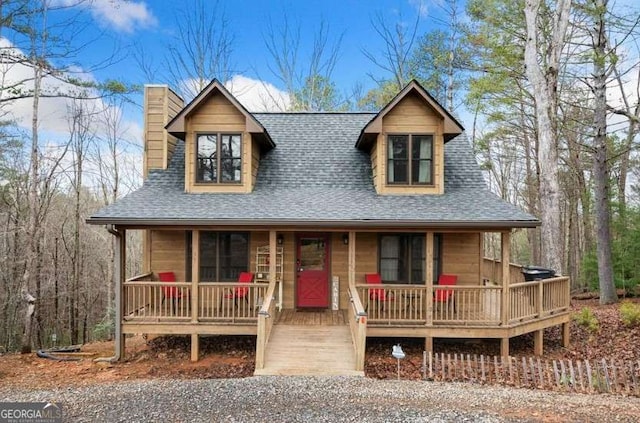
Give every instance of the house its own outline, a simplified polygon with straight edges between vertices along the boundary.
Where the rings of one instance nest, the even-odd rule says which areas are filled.
[[[257,336],[256,371],[269,365],[270,336],[279,329],[279,317],[306,309],[338,314],[354,358],[355,371],[363,371],[366,337],[424,337],[426,350],[432,350],[433,338],[500,338],[502,355],[509,355],[509,338],[533,332],[535,353],[542,354],[544,328],[561,325],[564,344],[569,342],[569,280],[565,276],[525,283],[519,266],[509,263],[511,230],[539,226],[538,220],[488,191],[461,124],[414,80],[378,113],[250,113],[215,79],[187,106],[168,86],[145,86],[145,179],[143,187],[91,216],[90,224],[106,225],[118,241],[117,282],[118,352],[124,354],[124,335],[131,333],[186,334],[192,337],[192,359],[197,360],[199,335],[240,334]],[[144,275],[125,279],[126,231],[144,230]],[[484,259],[484,233],[500,234],[501,260]],[[253,283],[240,283],[237,279],[242,272],[253,272]],[[382,285],[365,284],[365,275],[380,275]],[[456,285],[438,285],[442,274],[454,279]],[[173,275],[159,282],[159,275]]]

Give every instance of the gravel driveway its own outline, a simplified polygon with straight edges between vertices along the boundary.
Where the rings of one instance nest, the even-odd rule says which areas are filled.
[[[635,422],[640,421],[640,402],[639,398],[598,395],[564,394],[541,391],[451,383],[375,380],[363,378],[333,377],[289,377],[263,376],[240,379],[180,380],[143,380],[91,385],[86,387],[31,391],[9,390],[0,386],[0,401],[51,401],[64,403],[65,421],[94,422],[180,421],[185,422],[334,422],[338,421],[355,422],[535,422],[540,421],[563,422]]]

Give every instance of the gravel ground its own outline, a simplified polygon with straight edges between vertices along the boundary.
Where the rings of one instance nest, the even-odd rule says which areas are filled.
[[[52,390],[22,391],[0,387],[0,401],[52,401],[64,404],[65,421],[90,422],[100,421],[109,422],[166,421],[179,422],[401,422],[586,422],[636,422],[640,420],[640,402],[638,398],[600,395],[564,394],[542,391],[451,383],[377,380],[362,378],[334,377],[274,377],[264,376],[239,379],[176,380],[139,380]]]

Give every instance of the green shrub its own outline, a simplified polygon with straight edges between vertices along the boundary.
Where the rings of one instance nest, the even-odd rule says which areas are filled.
[[[629,301],[626,301],[621,304],[620,309],[621,319],[624,325],[629,326],[636,326],[640,325],[640,304],[635,304]]]
[[[590,332],[597,332],[599,329],[599,321],[590,308],[584,306],[580,312],[575,314],[573,317],[577,324]]]

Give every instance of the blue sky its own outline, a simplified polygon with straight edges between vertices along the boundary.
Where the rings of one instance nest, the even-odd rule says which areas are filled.
[[[338,60],[332,76],[341,95],[348,95],[356,84],[360,84],[365,91],[376,86],[369,74],[382,79],[390,76],[374,66],[363,54],[363,49],[378,55],[384,45],[372,26],[371,21],[378,13],[390,27],[399,22],[411,26],[420,16],[419,35],[438,23],[432,19],[442,13],[439,0],[333,0],[315,1],[273,0],[269,1],[251,0],[203,0],[204,4],[223,9],[234,37],[232,61],[236,65],[237,75],[242,75],[243,94],[234,93],[249,108],[256,81],[272,90],[285,89],[267,67],[270,57],[265,47],[264,37],[270,20],[276,29],[282,24],[285,14],[292,23],[301,28],[301,62],[308,58],[313,38],[322,20],[329,26],[329,40],[342,39]],[[133,84],[167,83],[160,75],[164,65],[167,46],[175,39],[177,20],[195,6],[196,0],[86,0],[78,5],[78,0],[49,0],[51,7],[74,6],[63,10],[52,11],[47,18],[50,26],[73,19],[77,34],[65,29],[62,33],[78,49],[75,57],[66,59],[57,66],[68,66],[71,62],[75,70],[84,72],[86,77],[100,81],[114,79]],[[68,105],[66,99],[45,99],[41,104],[41,130],[64,137],[68,127],[65,112]],[[122,112],[131,129],[127,130],[129,138],[140,140],[142,123],[141,94],[131,96],[136,105],[126,105]],[[32,102],[24,100],[11,105],[14,115],[21,126],[29,128]],[[157,78],[146,78],[132,54],[137,48],[160,70]],[[31,70],[17,66],[9,72],[17,80],[27,78]],[[29,44],[12,38],[0,42],[18,46],[24,50]],[[113,55],[118,61],[105,67],[104,61]],[[57,82],[49,81],[55,86]]]
[[[323,18],[329,25],[332,39],[343,36],[339,58],[333,77],[341,92],[349,91],[358,81],[367,89],[376,86],[368,74],[384,77],[384,73],[374,67],[362,53],[362,48],[376,53],[381,47],[381,42],[373,30],[370,20],[378,12],[390,23],[402,21],[412,24],[420,12],[422,32],[435,23],[429,18],[439,12],[436,1],[400,0],[370,1],[346,0],[304,1],[272,1],[238,0],[233,1],[220,1],[218,6],[224,9],[235,38],[233,59],[241,75],[278,85],[278,80],[267,70],[266,61],[270,59],[265,48],[263,38],[269,19],[277,26],[281,24],[284,14],[292,21],[301,24],[302,45],[309,46],[315,31]],[[91,13],[95,22],[108,36],[99,41],[104,47],[90,49],[91,60],[101,60],[100,54],[108,52],[115,39],[120,47],[142,46],[146,54],[155,59],[161,66],[165,47],[175,34],[176,16],[192,5],[193,1],[154,0],[150,1],[131,1],[116,5],[109,11],[106,7]],[[137,71],[135,62],[130,56],[117,65],[97,72],[96,77],[122,79],[137,83],[150,83],[163,81],[148,81]],[[211,1],[212,7],[217,2]]]

